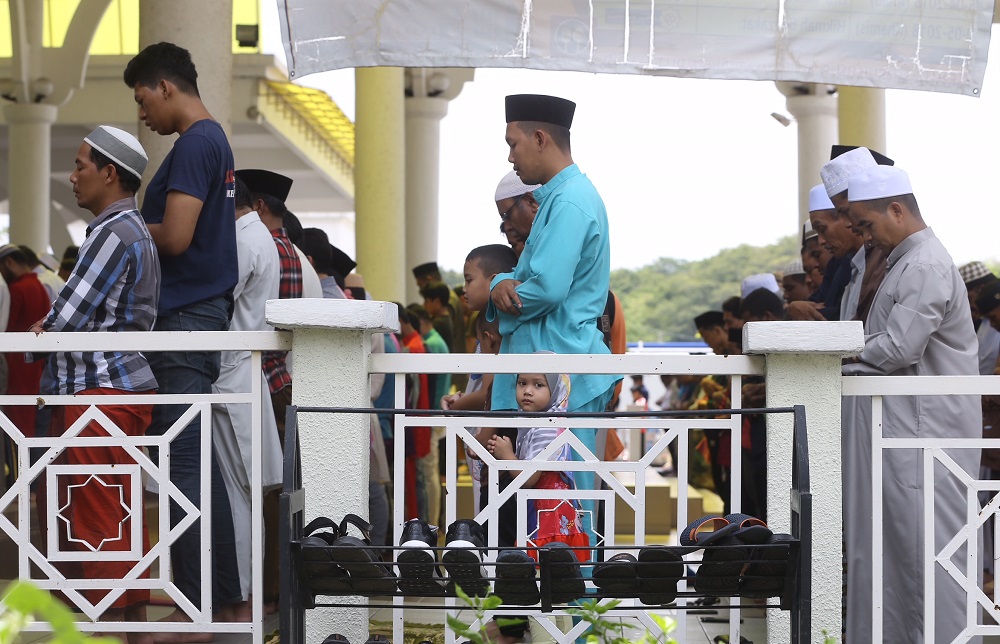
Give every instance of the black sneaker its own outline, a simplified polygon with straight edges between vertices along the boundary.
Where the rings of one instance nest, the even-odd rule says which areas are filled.
[[[473,520],[463,519],[455,522],[449,526],[446,535],[446,548],[442,557],[442,562],[449,575],[448,589],[449,594],[454,593],[454,586],[458,584],[468,596],[485,597],[489,590],[486,572],[482,565],[482,550],[485,546],[486,538],[482,526]]]
[[[435,577],[436,559],[434,549],[437,545],[437,527],[418,519],[413,519],[405,523],[399,544],[402,549],[398,551],[396,559],[400,578],[398,584],[399,588],[405,595],[418,596],[440,596],[444,594],[444,588]]]
[[[586,587],[582,575],[579,562],[571,548],[562,542],[550,542],[541,548],[548,551],[548,572],[544,563],[541,568],[541,574],[551,574],[551,601],[555,604],[563,604],[571,602],[582,597],[586,594]]]
[[[535,573],[535,562],[525,551],[518,549],[508,549],[499,553],[496,562],[496,580],[494,584],[494,594],[500,597],[506,605],[533,605],[538,603],[540,598]]]

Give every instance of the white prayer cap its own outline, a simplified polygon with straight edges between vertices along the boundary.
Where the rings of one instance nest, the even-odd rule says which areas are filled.
[[[820,175],[829,197],[837,195],[848,189],[848,183],[852,176],[877,165],[875,159],[867,148],[859,147],[842,154],[827,163],[820,169]]]
[[[784,276],[795,275],[805,275],[805,271],[802,264],[801,260],[796,260],[791,262],[784,268],[783,273]]]
[[[515,171],[510,171],[498,184],[495,195],[495,201],[500,201],[504,199],[518,197],[522,195],[533,191],[541,187],[541,184],[529,185],[524,184]]]
[[[818,232],[814,230],[809,219],[806,219],[802,226],[802,245],[804,246],[807,241],[814,238],[818,237]]]
[[[860,174],[851,177],[848,190],[848,200],[853,201],[865,201],[912,194],[912,189],[907,173],[901,169],[893,166],[875,166]]]
[[[744,279],[741,285],[741,297],[745,297],[757,289],[764,288],[778,295],[781,295],[781,290],[773,273],[763,273],[752,275]]]
[[[148,162],[148,158],[142,146],[134,136],[125,131],[118,128],[106,125],[100,125],[83,140],[93,148],[130,173],[141,179],[143,173]]]
[[[809,195],[809,212],[825,210],[834,210],[835,207],[826,191],[824,184],[818,184],[811,189]]]

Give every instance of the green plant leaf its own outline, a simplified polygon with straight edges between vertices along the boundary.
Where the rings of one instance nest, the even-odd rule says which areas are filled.
[[[483,598],[481,605],[483,610],[487,611],[494,610],[499,607],[503,605],[503,600],[499,596],[493,595],[488,595],[484,600]]]

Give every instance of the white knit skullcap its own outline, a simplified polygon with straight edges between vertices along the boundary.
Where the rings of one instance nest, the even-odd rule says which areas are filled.
[[[912,194],[912,189],[907,173],[901,169],[893,166],[876,166],[860,174],[851,177],[848,190],[848,200],[853,201],[865,201]]]
[[[129,133],[113,126],[100,125],[83,140],[93,148],[130,173],[141,179],[147,163],[148,158],[143,148],[137,139]]]
[[[791,262],[784,268],[783,273],[784,276],[795,275],[805,275],[805,273],[801,260],[795,260]]]
[[[834,210],[835,208],[823,184],[818,184],[811,189],[809,195],[809,212],[825,210]]]
[[[839,156],[822,166],[820,174],[827,193],[830,198],[848,189],[848,182],[852,176],[877,165],[876,161],[869,150],[863,147],[858,147]]]
[[[531,185],[524,184],[515,171],[509,171],[498,184],[495,194],[495,201],[500,201],[504,199],[517,197],[533,191],[541,187],[541,184]]]

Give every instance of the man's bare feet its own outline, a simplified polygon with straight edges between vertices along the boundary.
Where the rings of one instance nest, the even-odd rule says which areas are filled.
[[[213,634],[204,632],[157,632],[152,634],[154,643],[185,644],[205,644],[213,641]],[[191,621],[189,617],[182,611],[178,609],[166,617],[160,620],[160,622],[173,622],[182,623]]]
[[[249,600],[235,604],[225,605],[220,608],[213,617],[214,621],[225,622],[250,622],[252,619],[252,605]]]

